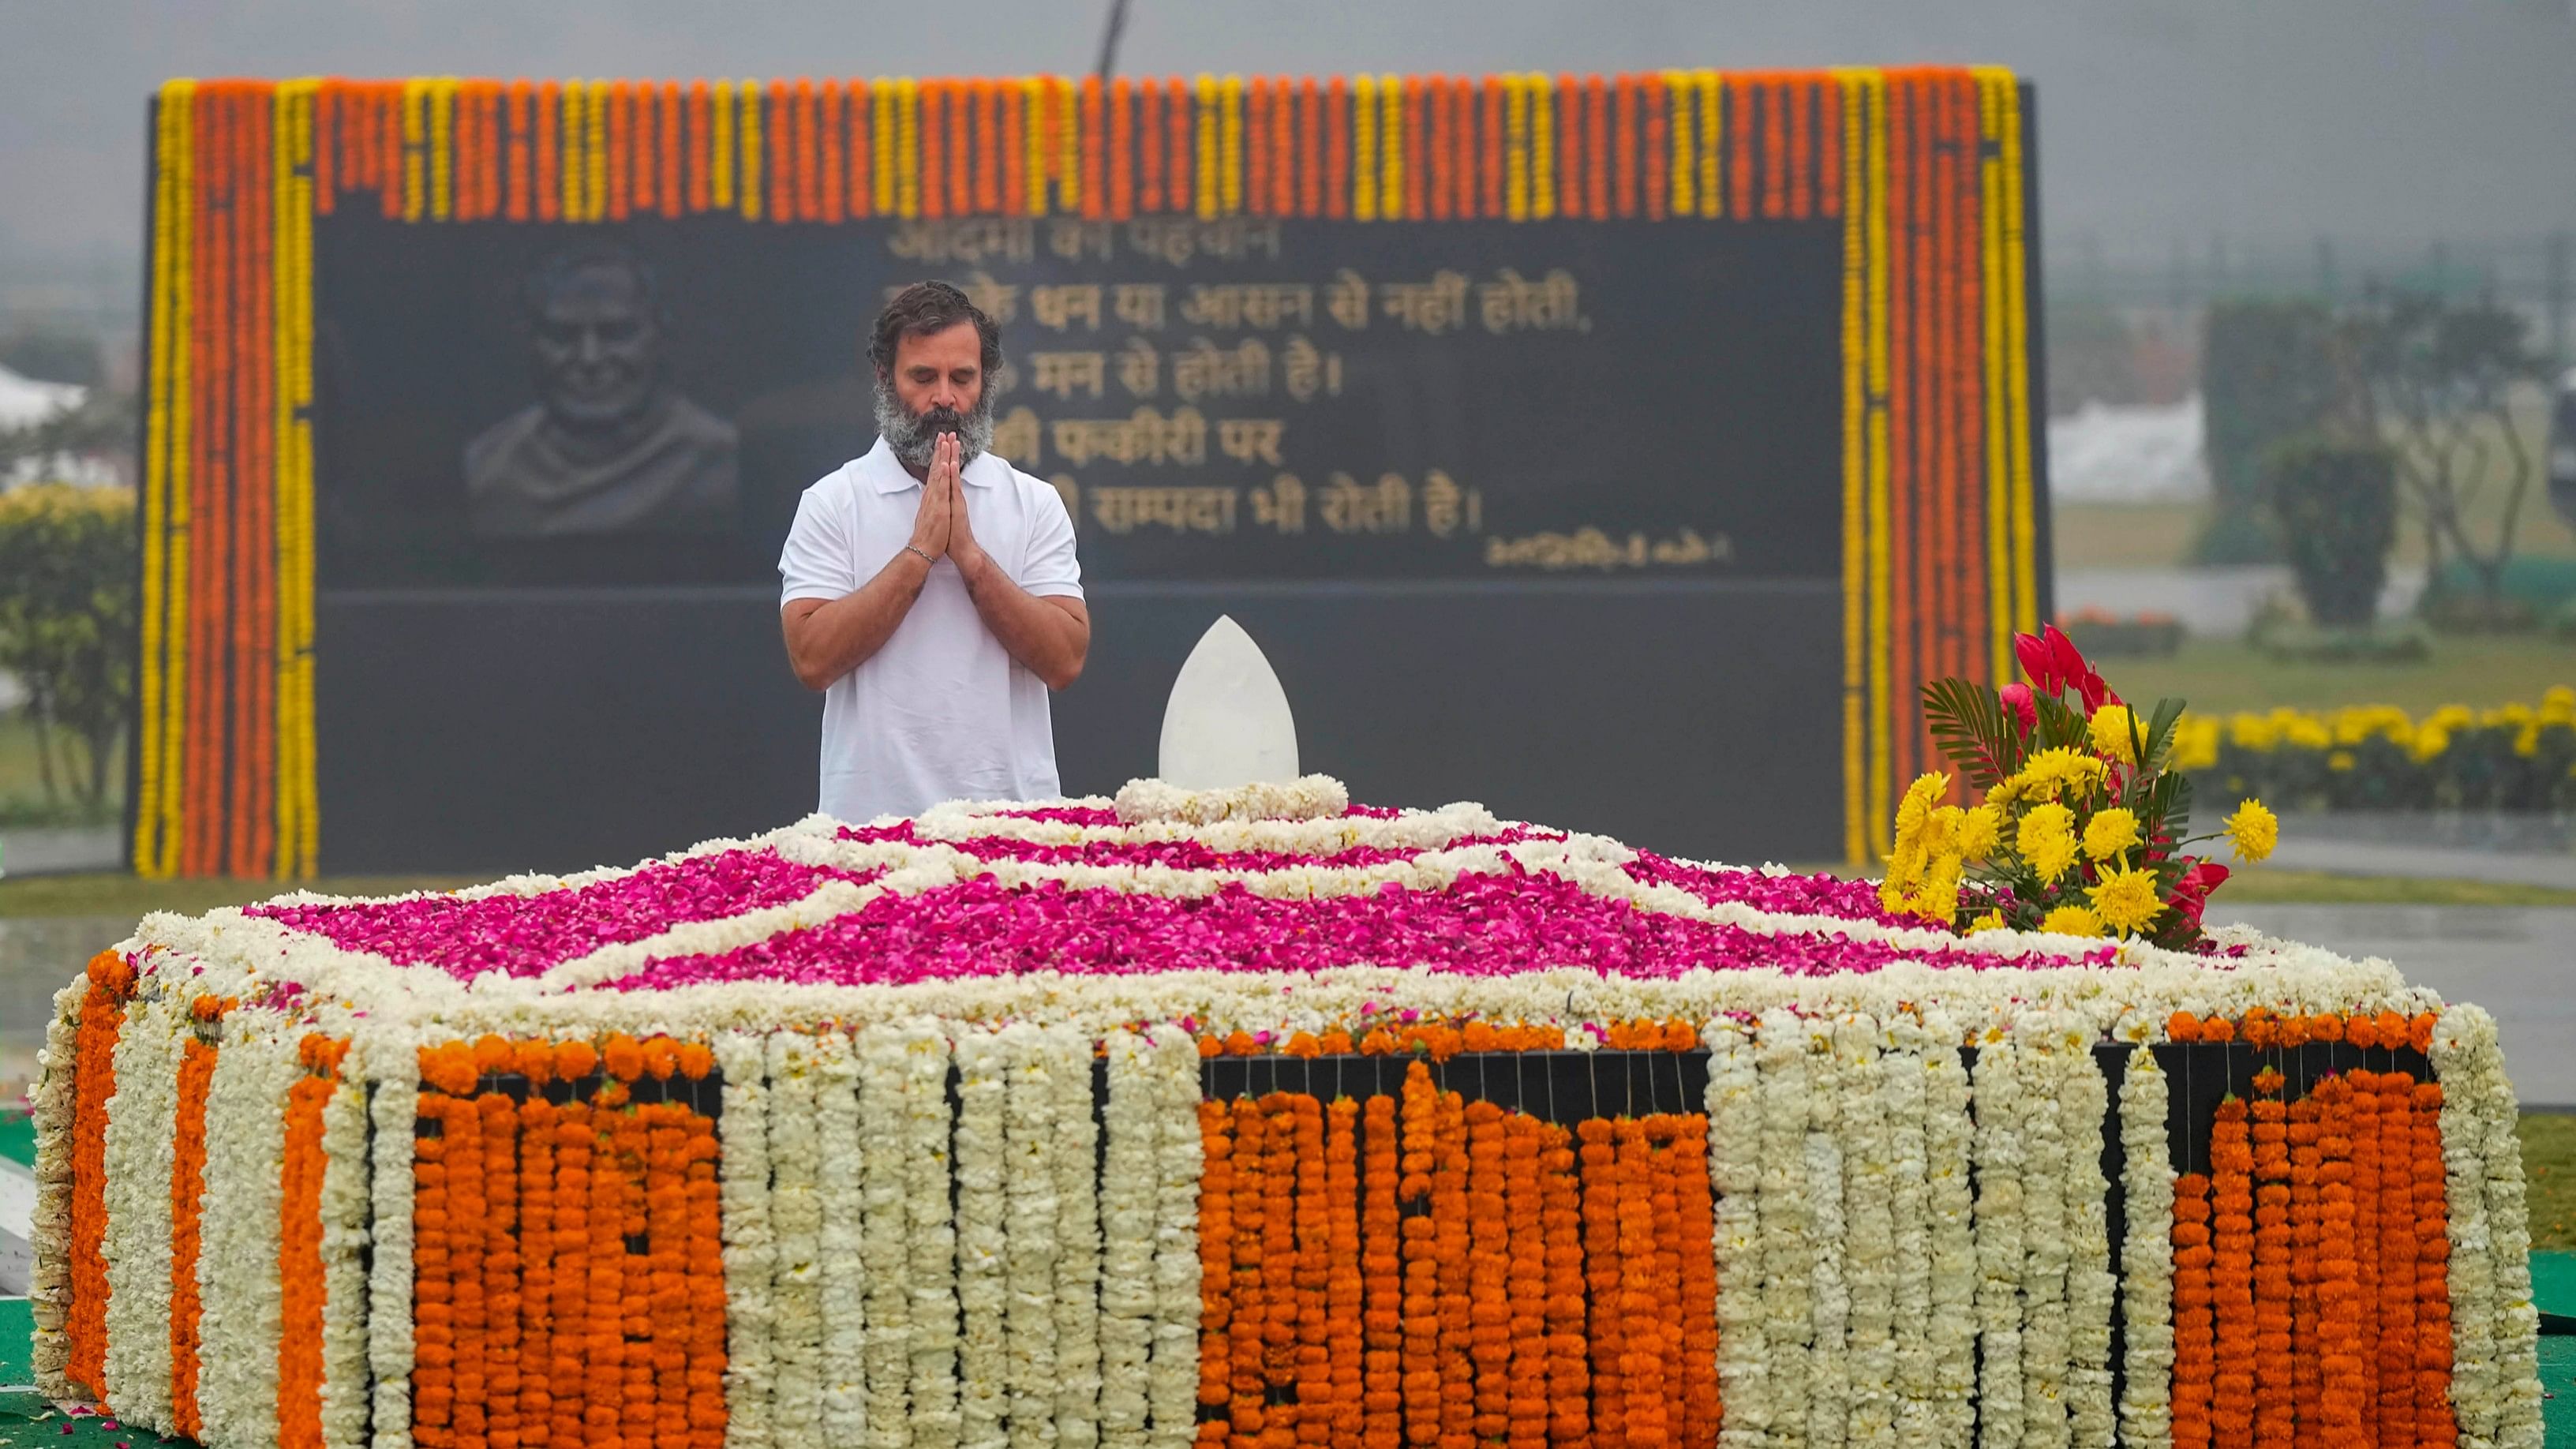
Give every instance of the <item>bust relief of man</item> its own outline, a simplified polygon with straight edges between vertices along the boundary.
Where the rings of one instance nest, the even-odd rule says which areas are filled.
[[[537,268],[524,285],[525,326],[539,402],[498,422],[467,444],[464,461],[473,529],[484,536],[523,538],[622,533],[718,533],[734,527],[738,485],[736,428],[674,390],[664,357],[670,328],[649,267],[622,248],[598,247],[560,254]]]

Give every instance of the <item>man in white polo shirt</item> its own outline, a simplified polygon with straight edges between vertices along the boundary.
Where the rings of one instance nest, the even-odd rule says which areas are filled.
[[[782,554],[782,632],[796,678],[825,695],[818,809],[844,821],[910,814],[951,799],[1043,799],[1061,796],[1047,696],[1081,674],[1090,634],[1070,516],[1055,489],[990,454],[994,397],[988,383],[1001,361],[998,329],[959,289],[926,281],[902,291],[877,319],[870,346],[880,438],[872,450],[806,489]]]

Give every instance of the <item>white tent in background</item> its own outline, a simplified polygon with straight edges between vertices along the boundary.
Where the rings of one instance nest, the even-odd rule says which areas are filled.
[[[2204,456],[2204,418],[2201,398],[2197,394],[2171,405],[2112,405],[2090,400],[2074,415],[2052,419],[2048,426],[2048,453],[2051,497],[2058,502],[2124,504],[2196,502],[2210,497],[2211,487]]]
[[[77,385],[55,383],[27,378],[0,365],[0,432],[33,426],[80,407],[88,391]]]

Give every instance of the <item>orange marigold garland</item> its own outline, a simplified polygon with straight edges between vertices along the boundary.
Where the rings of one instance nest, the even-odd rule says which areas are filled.
[[[1432,1177],[1439,1158],[1439,1108],[1426,1065],[1419,1061],[1409,1064],[1402,1090],[1402,1143],[1399,1188],[1403,1266],[1402,1323],[1402,1386],[1405,1440],[1414,1446],[1436,1443],[1440,1430],[1442,1370],[1439,1340],[1440,1285],[1435,1222],[1431,1214]]]
[[[1233,1209],[1234,1161],[1230,1113],[1226,1102],[1210,1100],[1200,1103],[1199,1118],[1203,1162],[1199,1204],[1202,1306],[1198,1403],[1211,1407],[1223,1407],[1230,1398],[1231,1361],[1229,1352],[1236,1225]],[[1229,1425],[1219,1421],[1201,1426],[1201,1442],[1221,1442]]]
[[[2289,1439],[2295,1422],[2291,1370],[2293,1342],[2291,1193],[2286,1104],[2278,1098],[2284,1084],[2282,1073],[2267,1068],[2254,1079],[2258,1097],[2251,1105],[2251,1142],[2255,1175],[2253,1361],[2256,1385],[2255,1432],[2260,1442],[2279,1443]]]
[[[108,1286],[104,1253],[106,1218],[105,1136],[109,1101],[115,1094],[114,1050],[124,1022],[123,1004],[133,990],[134,970],[118,952],[106,951],[91,957],[75,1046],[69,1246],[70,1308],[66,1330],[70,1351],[66,1374],[92,1398],[103,1398]]]
[[[1470,1163],[1463,1097],[1448,1090],[1437,1098],[1438,1146],[1433,1166],[1431,1199],[1438,1289],[1438,1359],[1442,1380],[1439,1442],[1443,1449],[1473,1449],[1475,1405],[1475,1366],[1472,1355],[1474,1317],[1469,1192]]]
[[[1264,1365],[1267,1307],[1263,1237],[1266,1226],[1270,1122],[1256,1101],[1247,1097],[1234,1108],[1234,1230],[1231,1278],[1234,1294],[1230,1348],[1231,1383],[1228,1404],[1231,1432],[1236,1439],[1257,1440],[1265,1427],[1267,1388]]]
[[[2351,1120],[2351,1186],[2354,1210],[2353,1241],[2358,1298],[2356,1349],[2360,1360],[2359,1410],[2363,1432],[2375,1443],[2379,1437],[2378,1406],[2378,1327],[2381,1302],[2379,1256],[2383,1241],[2378,1209],[2381,1183],[2379,1104],[2376,1072],[2358,1071],[2347,1074]],[[2368,1018],[2354,1017],[2352,1027],[2368,1043],[2374,1028]]]
[[[315,1046],[330,1047],[326,1038],[306,1037],[300,1051],[308,1073],[290,1086],[285,1114],[284,1157],[281,1175],[279,1282],[282,1296],[278,1359],[277,1420],[281,1449],[310,1449],[323,1443],[321,1416],[323,1301],[321,1197],[324,1171],[323,1110],[336,1086],[336,1069],[327,1050],[317,1057]]]
[[[619,1429],[630,1446],[651,1445],[656,1412],[656,1394],[651,1342],[654,1332],[647,1275],[633,1271],[625,1248],[628,1242],[648,1232],[644,1186],[648,1171],[649,1133],[643,1111],[631,1107],[611,1113],[616,1159],[614,1208],[619,1237],[614,1253],[617,1316],[622,1326]]]
[[[414,1442],[432,1449],[453,1443],[452,1421],[457,1340],[453,1293],[449,1275],[455,1259],[452,1230],[456,1218],[450,1196],[451,1155],[458,1139],[449,1122],[455,1102],[446,1096],[423,1094],[418,1113],[437,1130],[415,1142],[414,1357],[411,1430]]]
[[[1723,1416],[1717,1365],[1719,1348],[1714,1208],[1707,1144],[1708,1120],[1705,1114],[1695,1113],[1678,1118],[1673,1151],[1669,1155],[1669,1174],[1675,1183],[1679,1216],[1674,1240],[1679,1250],[1680,1273],[1676,1284],[1681,1312],[1682,1379],[1673,1392],[1684,1409],[1685,1443],[1695,1446],[1715,1445]],[[1697,1245],[1711,1245],[1710,1251],[1693,1251]]]
[[[1593,1439],[1599,1449],[1615,1449],[1627,1443],[1627,1349],[1621,1332],[1626,1323],[1619,1220],[1619,1174],[1610,1121],[1589,1118],[1578,1125],[1583,1263],[1589,1303],[1588,1328],[1591,1368]]]
[[[1506,1227],[1504,1262],[1508,1386],[1505,1397],[1507,1449],[1542,1449],[1546,1442],[1549,1414],[1546,1335],[1545,1223],[1539,1177],[1542,1142],[1541,1123],[1525,1113],[1513,1112],[1503,1122],[1502,1216]]]
[[[197,1272],[202,1242],[201,1208],[206,1164],[206,1107],[218,1049],[193,1035],[184,1042],[179,1072],[171,1192],[172,1229],[171,1336],[171,1388],[173,1428],[181,1435],[194,1438],[202,1432],[198,1400],[201,1299]]]
[[[1369,1449],[1397,1449],[1403,1441],[1403,1288],[1405,1267],[1398,1193],[1400,1170],[1394,1097],[1370,1096],[1363,1109],[1360,1227],[1361,1236],[1362,1352],[1361,1442]]]
[[[486,1211],[483,1222],[482,1283],[489,1345],[486,1352],[487,1436],[501,1443],[520,1434],[522,1311],[520,1268],[517,1102],[505,1092],[483,1092],[475,1101],[479,1117],[478,1136],[482,1146]]]
[[[1330,1404],[1318,1442],[1358,1443],[1364,1415],[1364,1300],[1361,1286],[1356,1102],[1346,1097],[1335,1100],[1325,1114],[1325,1283],[1324,1304]]]
[[[557,1268],[553,1245],[556,1204],[557,1110],[541,1093],[551,1063],[550,1054],[541,1046],[520,1052],[520,1070],[531,1078],[531,1092],[518,1109],[519,1175],[518,1243],[523,1266],[519,1288],[519,1396],[516,1408],[523,1443],[550,1441],[546,1431],[552,1416],[553,1305]]]
[[[2319,1205],[2318,1315],[2319,1429],[2326,1443],[2347,1444],[2363,1443],[2363,1405],[2367,1392],[2361,1326],[2368,1308],[2361,1295],[2357,1257],[2355,1141],[2352,1083],[2339,1075],[2320,1082],[2313,1094],[2319,1105]]]
[[[2205,1173],[2184,1173],[2175,1183],[2173,1243],[2175,1282],[2173,1294],[2175,1343],[2171,1398],[2172,1437],[2177,1449],[2206,1449],[2211,1440],[2212,1391],[2215,1362],[2211,1180]]]
[[[1580,1194],[1573,1139],[1565,1128],[1548,1123],[1540,1130],[1540,1178],[1545,1247],[1543,1263],[1548,1354],[1549,1435],[1555,1444],[1585,1443],[1592,1432]]]
[[[551,1362],[549,1444],[570,1445],[584,1442],[589,1392],[583,1374],[592,1329],[587,1314],[590,1262],[588,1224],[597,1152],[590,1105],[577,1101],[561,1105],[555,1115],[555,1180],[551,1240]],[[565,1070],[567,1052],[557,1052],[557,1074],[574,1078],[585,1073]],[[586,1044],[578,1056],[588,1058]]]
[[[1621,1272],[1618,1306],[1625,1404],[1624,1441],[1641,1449],[1657,1449],[1668,1441],[1663,1388],[1667,1362],[1664,1337],[1666,1270],[1654,1229],[1655,1193],[1652,1144],[1647,1123],[1624,1117],[1615,1124],[1613,1137],[1617,1160],[1614,1203]]]
[[[1299,1093],[1284,1097],[1295,1149],[1294,1318],[1291,1380],[1296,1398],[1296,1443],[1323,1445],[1330,1440],[1331,1354],[1328,1338],[1329,1241],[1333,1211],[1326,1189],[1325,1147],[1321,1106],[1313,1095]]]
[[[2378,1411],[2383,1443],[2412,1437],[2415,1425],[2417,1219],[2413,1200],[2414,1150],[2411,1102],[2415,1084],[2411,1074],[2393,1070],[2378,1077],[2379,1105],[2378,1121],[2380,1174],[2378,1214],[2381,1233],[2378,1368]]]
[[[2290,1247],[2292,1338],[2298,1349],[2291,1357],[2293,1421],[2311,1436],[2321,1422],[2321,1334],[2318,1297],[2322,1201],[2319,1102],[2313,1093],[2288,1105],[2286,1134],[2290,1155],[2291,1232]]]
[[[2416,1383],[2416,1434],[2419,1444],[2445,1449],[2457,1442],[2457,1421],[2449,1396],[2452,1361],[2450,1305],[2447,1288],[2448,1237],[2446,1183],[2439,1131],[2444,1089],[2434,1082],[2415,1086],[2412,1096],[2412,1156],[2418,1268]]]
[[[1510,1262],[1510,1221],[1506,1214],[1507,1134],[1501,1109],[1491,1101],[1480,1100],[1465,1105],[1468,1163],[1467,1197],[1470,1318],[1467,1351],[1473,1370],[1473,1433],[1479,1442],[1503,1437],[1510,1431],[1511,1361],[1509,1272]]]
[[[2211,1149],[2212,1176],[2213,1298],[2216,1367],[2213,1376],[2212,1431],[2217,1449],[2237,1449],[2254,1444],[2255,1346],[2252,1170],[2255,1164],[2248,1133],[2246,1102],[2231,1095],[2218,1108]]]

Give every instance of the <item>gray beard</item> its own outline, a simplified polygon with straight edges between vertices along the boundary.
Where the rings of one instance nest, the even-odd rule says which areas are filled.
[[[875,386],[875,419],[880,435],[891,451],[907,469],[918,472],[929,468],[937,441],[945,429],[932,426],[927,417],[910,414],[882,379]],[[960,418],[956,433],[961,445],[960,468],[989,451],[993,436],[993,392],[988,386],[980,395],[975,406]]]

